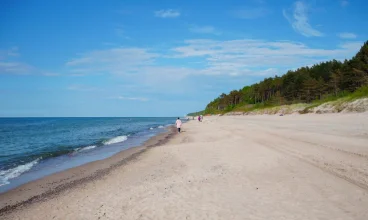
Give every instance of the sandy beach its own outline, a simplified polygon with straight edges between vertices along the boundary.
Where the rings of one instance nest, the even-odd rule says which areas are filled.
[[[368,218],[368,113],[360,114],[345,114],[269,116],[220,116],[205,117],[203,122],[191,121],[183,125],[183,132],[179,134],[166,133],[154,142],[140,148],[134,148],[128,156],[117,155],[104,161],[99,161],[74,169],[77,177],[82,171],[87,172],[92,166],[99,167],[104,170],[103,175],[87,174],[84,179],[79,176],[77,181],[66,180],[62,183],[40,191],[40,184],[50,185],[50,177],[27,184],[2,195],[0,199],[0,219],[288,219],[292,220],[301,219],[355,219],[364,220]],[[52,178],[61,178],[59,173]],[[133,155],[134,159],[125,160]]]

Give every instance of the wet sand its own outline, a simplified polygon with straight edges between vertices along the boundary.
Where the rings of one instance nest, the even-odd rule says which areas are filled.
[[[368,113],[360,114],[331,114],[325,115],[251,116],[206,117],[203,122],[192,121],[183,125],[183,133],[174,135],[168,142],[140,153],[130,160],[91,180],[72,185],[55,194],[3,211],[0,217],[4,219],[288,219],[292,220],[305,219],[368,219]]]

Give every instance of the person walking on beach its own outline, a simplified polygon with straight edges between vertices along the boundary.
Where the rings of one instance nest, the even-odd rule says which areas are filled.
[[[201,122],[201,118],[199,114],[198,119],[198,121]]]
[[[179,117],[178,117],[175,124],[176,124],[177,130],[178,128],[178,133],[182,132],[181,131],[181,128],[182,122]]]

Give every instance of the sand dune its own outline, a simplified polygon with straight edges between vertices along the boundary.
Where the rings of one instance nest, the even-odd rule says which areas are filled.
[[[78,185],[44,201],[31,204],[3,214],[2,219],[288,219],[292,220],[301,219],[368,219],[368,114],[336,114],[334,115],[308,115],[272,116],[206,117],[203,123],[194,121],[184,124],[182,133],[177,135],[166,144],[151,149],[140,155],[138,159],[117,168],[102,178]]]

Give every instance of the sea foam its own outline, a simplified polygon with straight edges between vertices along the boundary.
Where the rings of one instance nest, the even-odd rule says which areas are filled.
[[[35,160],[25,164],[17,166],[17,167],[6,170],[1,170],[0,173],[0,186],[4,185],[9,184],[9,180],[15,178],[28,171],[39,162],[42,158],[39,158]]]
[[[115,137],[105,142],[104,141],[104,145],[108,145],[117,143],[126,141],[128,138],[127,136],[119,136]]]
[[[82,148],[79,148],[78,147],[77,152],[80,152],[93,149],[97,147],[98,146],[92,145],[91,146],[87,146]]]

